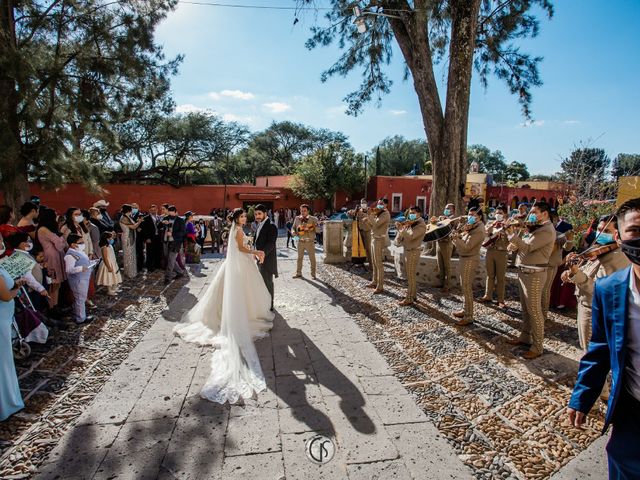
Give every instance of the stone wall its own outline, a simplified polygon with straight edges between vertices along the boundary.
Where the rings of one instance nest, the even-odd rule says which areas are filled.
[[[422,253],[417,271],[418,283],[436,287],[439,283],[438,275],[437,258],[434,256],[428,256]],[[403,247],[398,247],[392,244],[390,251],[398,277],[402,279],[406,279],[406,271],[403,259]],[[474,288],[484,288],[486,279],[486,272],[484,259],[482,258],[478,267],[474,284]],[[459,274],[460,266],[460,259],[454,256],[451,260],[452,279],[451,283],[451,287],[460,286],[460,278]]]

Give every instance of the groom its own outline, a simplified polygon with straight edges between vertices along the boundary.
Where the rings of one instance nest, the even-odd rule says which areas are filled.
[[[267,215],[267,207],[259,203],[254,209],[254,216],[258,226],[256,232],[254,246],[257,250],[263,251],[265,255],[263,262],[259,264],[259,269],[272,300],[271,305],[271,310],[273,310],[274,289],[273,276],[278,276],[277,265],[276,243],[278,236],[278,231],[277,226],[273,224]]]

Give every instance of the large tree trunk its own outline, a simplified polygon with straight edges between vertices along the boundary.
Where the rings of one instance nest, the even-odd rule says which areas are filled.
[[[389,20],[400,48],[411,72],[419,102],[432,163],[433,180],[430,207],[430,214],[441,213],[447,203],[455,203],[458,213],[462,212],[464,191],[466,179],[466,147],[471,78],[480,0],[465,0],[451,1],[451,10],[452,20],[448,79],[446,97],[446,108],[443,112],[433,68],[433,60],[427,25],[428,7],[425,0],[415,0],[415,11],[401,14],[401,19],[390,18]]]
[[[29,198],[29,189],[27,173],[27,166],[23,152],[17,116],[18,100],[15,79],[12,75],[9,65],[0,66],[0,190],[4,192],[5,202],[16,210]],[[14,0],[0,0],[0,58],[9,59],[15,59],[16,45],[14,11]]]

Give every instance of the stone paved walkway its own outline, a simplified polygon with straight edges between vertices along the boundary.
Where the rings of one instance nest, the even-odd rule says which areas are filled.
[[[332,295],[327,285],[319,281],[291,279],[295,262],[282,251],[279,265],[282,272],[276,283],[276,321],[271,337],[256,342],[269,388],[243,406],[221,407],[201,399],[198,393],[209,372],[210,350],[185,343],[173,337],[171,330],[184,311],[192,306],[211,278],[219,262],[209,262],[208,276],[193,278],[151,328],[72,428],[54,449],[41,469],[37,479],[113,478],[274,479],[365,479],[380,478],[417,479],[472,478],[470,471],[398,381],[384,359]],[[317,431],[335,439],[337,450],[334,460],[319,467],[305,457],[304,444]]]

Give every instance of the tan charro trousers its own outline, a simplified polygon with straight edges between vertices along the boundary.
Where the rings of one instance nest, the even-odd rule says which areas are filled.
[[[297,254],[297,266],[296,275],[302,275],[303,258],[306,251],[309,256],[311,265],[311,275],[316,277],[316,265],[315,246],[313,240],[304,240],[300,239],[298,243]]]
[[[519,285],[523,322],[520,340],[532,344],[531,351],[539,354],[543,354],[543,346],[545,322],[542,310],[542,293],[547,273],[545,270],[544,272],[528,273],[519,272]]]
[[[417,301],[417,272],[421,250],[419,249],[415,249],[413,250],[405,251],[404,255],[408,285],[406,299],[412,301]]]
[[[548,313],[550,305],[551,290],[553,282],[557,273],[558,266],[547,266],[547,275],[546,277],[542,295],[542,306],[543,316],[546,320],[548,317]]]
[[[464,321],[473,321],[473,308],[474,304],[473,289],[473,285],[479,263],[479,256],[473,256],[469,257],[460,257],[460,266],[461,286],[464,299]]]
[[[577,309],[577,327],[580,345],[583,351],[586,353],[590,341],[592,330],[592,309],[578,302]]]
[[[382,290],[384,286],[384,260],[385,238],[378,239],[373,237],[372,242],[372,247],[371,251],[373,271],[372,282],[375,284],[376,288]]]
[[[453,245],[451,241],[438,241],[436,244],[436,249],[438,272],[439,279],[442,286],[449,288],[451,275],[450,272],[450,263],[453,250]]]
[[[497,300],[499,303],[504,302],[505,294],[505,282],[507,267],[507,258],[508,252],[504,250],[488,249],[486,256],[486,273],[487,275],[485,293],[485,297],[491,299],[493,298],[494,288],[497,295]]]

